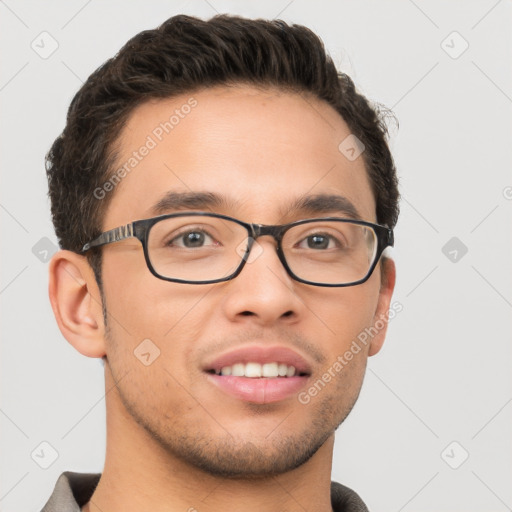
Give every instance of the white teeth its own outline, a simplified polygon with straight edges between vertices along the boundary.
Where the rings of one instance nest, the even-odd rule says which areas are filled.
[[[245,365],[242,363],[237,363],[232,366],[232,370],[231,374],[234,376],[239,376],[243,377],[245,374]]]
[[[256,363],[247,363],[245,366],[245,376],[248,377],[252,378],[261,377],[262,373],[262,368],[260,364]]]
[[[291,366],[289,367],[288,367],[286,376],[289,377],[291,377],[295,375],[295,367]]]
[[[296,374],[296,370],[294,366],[289,366],[283,363],[274,362],[261,364],[253,362],[247,363],[237,363],[230,366],[224,366],[219,370],[215,370],[216,375],[256,378],[262,378],[292,377]]]
[[[267,363],[262,365],[262,373],[263,377],[273,378],[278,376],[278,364],[276,363]]]

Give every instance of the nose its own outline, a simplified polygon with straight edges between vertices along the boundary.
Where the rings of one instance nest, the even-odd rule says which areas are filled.
[[[278,323],[290,324],[296,322],[303,313],[304,305],[297,293],[297,285],[306,286],[296,282],[289,275],[279,259],[276,250],[276,243],[272,236],[262,236],[255,241],[247,262],[238,276],[234,279],[226,283],[227,292],[223,303],[224,314],[232,321],[253,322],[261,326],[268,326]]]

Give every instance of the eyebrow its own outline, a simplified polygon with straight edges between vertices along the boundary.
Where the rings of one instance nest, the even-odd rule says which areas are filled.
[[[234,202],[223,196],[210,192],[168,192],[155,204],[150,208],[150,213],[156,215],[160,215],[173,210],[204,210],[225,207],[234,206]]]
[[[242,203],[229,197],[211,192],[199,192],[168,192],[156,203],[149,210],[151,215],[159,215],[178,210],[213,210],[221,208],[226,209],[234,209]],[[335,194],[317,194],[301,196],[280,209],[280,213],[283,217],[292,214],[305,214],[314,215],[332,213],[340,214],[355,220],[362,220],[358,210],[350,200],[343,196]]]
[[[295,212],[306,213],[315,215],[319,214],[336,213],[340,213],[344,216],[349,217],[355,220],[362,220],[360,215],[354,204],[347,198],[343,196],[335,194],[315,194],[317,195],[303,196],[291,203],[285,211],[295,213]]]

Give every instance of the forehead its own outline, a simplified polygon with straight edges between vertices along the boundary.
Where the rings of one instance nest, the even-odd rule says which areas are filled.
[[[308,197],[322,195],[339,196],[353,204],[360,217],[366,220],[375,220],[375,205],[362,156],[349,161],[338,146],[352,134],[339,114],[326,103],[309,95],[238,85],[212,88],[168,99],[148,101],[135,109],[128,119],[118,140],[116,164],[113,169],[115,178],[107,193],[113,194],[102,226],[107,229],[138,219],[154,216],[156,207],[168,193],[204,193],[226,198],[207,209],[237,216],[242,220],[269,224],[283,221],[283,207]],[[191,202],[190,209],[197,209]]]

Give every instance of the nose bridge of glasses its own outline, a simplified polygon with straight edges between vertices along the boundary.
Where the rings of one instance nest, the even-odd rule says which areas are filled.
[[[268,237],[267,243],[269,243],[274,246],[275,251],[270,251],[273,255],[272,258],[277,257],[284,266],[287,271],[287,265],[284,260],[284,255],[281,248],[281,241],[284,233],[287,229],[287,225],[274,225],[250,224],[250,237],[248,241],[248,261],[251,263],[261,255],[265,250],[263,246],[255,240],[264,237]]]
[[[273,225],[251,224],[252,238],[256,239],[263,236],[271,236],[279,243],[282,237],[285,226]]]

